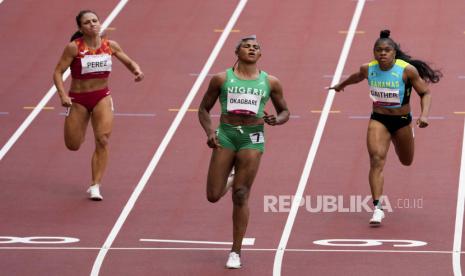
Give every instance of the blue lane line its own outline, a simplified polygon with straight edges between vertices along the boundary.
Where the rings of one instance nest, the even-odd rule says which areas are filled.
[[[154,117],[157,115],[154,113],[114,113],[114,116],[118,116],[135,117]]]
[[[429,116],[428,119],[435,120],[443,120],[447,118],[444,116]],[[371,117],[369,116],[349,116],[349,119],[368,119]],[[414,116],[413,119],[417,119],[419,118]]]

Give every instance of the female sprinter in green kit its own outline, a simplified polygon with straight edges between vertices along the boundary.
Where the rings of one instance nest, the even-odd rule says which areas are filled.
[[[254,35],[240,40],[235,51],[238,59],[235,65],[224,72],[214,75],[199,107],[199,120],[207,135],[207,145],[213,149],[208,173],[207,186],[207,197],[210,202],[216,202],[225,195],[232,184],[233,218],[233,245],[226,264],[227,268],[241,268],[240,254],[242,241],[246,231],[249,216],[248,199],[252,184],[258,170],[265,143],[264,130],[264,123],[271,125],[280,125],[288,121],[290,114],[283,96],[282,88],[278,79],[258,69],[257,62],[261,56],[261,48]],[[221,107],[220,126],[214,131],[209,113],[219,97]],[[270,97],[278,115],[268,115],[264,110],[264,106]],[[228,182],[228,176],[234,169],[234,177]]]

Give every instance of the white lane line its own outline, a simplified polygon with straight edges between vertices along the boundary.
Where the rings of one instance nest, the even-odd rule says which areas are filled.
[[[102,247],[95,261],[91,272],[91,276],[95,276],[99,274],[100,268],[107,253],[128,216],[158,163],[165,150],[192,102],[199,89],[231,31],[248,0],[241,0],[238,4],[214,48],[204,66],[200,74],[196,80],[179,111],[154,155],[142,177],[130,197]]]
[[[462,147],[461,163],[457,201],[456,215],[455,226],[454,238],[453,247],[453,254],[452,258],[454,275],[457,276],[462,276],[461,267],[461,246],[462,238],[463,220],[464,214],[465,192],[465,138],[465,124],[464,126],[463,140]]]
[[[179,243],[186,244],[184,243],[193,244],[207,244],[226,245],[231,245],[234,243],[230,242],[223,242],[207,241],[203,241],[183,240],[176,240],[156,239],[140,239],[141,242],[149,242],[170,243]],[[244,238],[242,242],[242,245],[247,246],[253,246],[255,242],[255,238]]]
[[[291,207],[275,256],[273,268],[273,276],[280,276],[283,257],[298,210],[299,205],[309,177],[310,173],[316,154],[331,107],[335,94],[335,90],[330,90],[326,99],[318,124],[301,177]],[[343,69],[345,65],[358,23],[362,13],[365,2],[365,0],[358,0],[356,8],[344,44],[335,72],[334,77],[331,83],[331,87],[340,81]]]
[[[197,73],[189,73],[190,76],[198,76],[201,74]],[[214,73],[211,73],[207,74],[207,76],[211,76],[216,75]]]
[[[14,144],[20,137],[29,126],[39,113],[44,108],[51,98],[57,91],[55,85],[52,86],[41,100],[15,132],[10,138],[0,151],[0,162],[6,154]],[[102,28],[101,31],[103,32],[119,13],[129,0],[121,0],[102,24]],[[63,75],[63,82],[68,78],[70,74],[70,70],[68,68]]]
[[[304,252],[302,253],[311,252],[323,252],[346,253],[398,253],[433,254],[453,254],[453,251],[427,250],[373,250],[365,249],[361,250],[339,249],[286,249],[287,252]],[[146,251],[150,250],[157,251],[223,251],[228,251],[232,248],[228,247],[221,248],[217,247],[213,248],[209,247],[113,247],[108,250],[114,251],[118,250],[122,251],[126,250],[131,251],[135,251],[142,250]],[[3,250],[100,250],[100,247],[41,247],[0,247],[0,251]],[[275,248],[242,248],[243,251],[253,251],[264,252],[275,251]],[[465,252],[463,251],[459,253],[465,254]]]
[[[331,79],[335,76],[333,75],[323,75],[323,78],[331,78]],[[341,75],[341,78],[346,78],[350,75]]]
[[[10,138],[0,151],[0,162],[6,154],[14,144],[20,137],[29,126],[43,108],[57,91],[55,86],[53,85],[37,105],[23,122]],[[69,68],[63,75],[63,82],[67,79],[70,74]]]

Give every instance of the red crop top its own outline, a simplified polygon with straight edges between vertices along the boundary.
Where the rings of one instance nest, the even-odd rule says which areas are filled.
[[[112,51],[108,39],[102,39],[101,43],[101,47],[97,49],[91,49],[87,46],[82,38],[79,38],[73,41],[77,44],[78,54],[73,60],[70,67],[71,73],[72,78],[77,79],[87,79],[108,78],[111,71],[112,63],[111,57],[112,55]]]

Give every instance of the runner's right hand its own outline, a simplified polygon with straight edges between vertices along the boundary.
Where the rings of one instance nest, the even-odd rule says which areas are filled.
[[[72,103],[71,98],[69,96],[65,95],[60,97],[61,103],[62,106],[65,107],[71,107]]]
[[[211,148],[219,148],[222,146],[219,143],[218,138],[215,132],[209,134],[207,140],[207,145]]]

